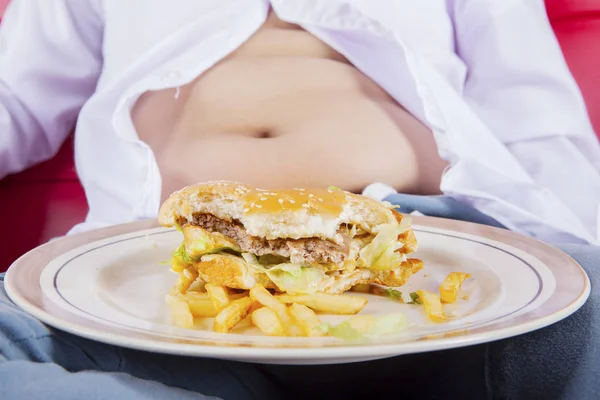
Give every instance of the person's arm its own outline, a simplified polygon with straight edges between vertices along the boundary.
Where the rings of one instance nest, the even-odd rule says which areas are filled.
[[[525,167],[538,186],[558,195],[561,202],[577,213],[591,236],[596,236],[596,231],[600,198],[600,145],[594,133],[580,92],[568,68],[547,17],[543,0],[448,0],[454,21],[457,52],[467,65],[468,75],[463,95],[480,118],[505,145],[519,163]],[[514,197],[530,195],[515,191]]]
[[[75,123],[79,110],[95,89],[102,65],[102,48],[103,24],[100,0],[12,0],[7,9],[0,24],[0,179],[8,174],[18,172],[34,164],[50,158],[55,154]]]

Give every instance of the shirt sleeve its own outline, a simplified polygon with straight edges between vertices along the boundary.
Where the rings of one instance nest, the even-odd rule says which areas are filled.
[[[0,26],[0,178],[19,171],[53,156],[73,127],[81,107],[94,91],[101,71],[103,24],[100,0],[12,0],[7,9]]]
[[[556,195],[562,203],[572,210],[576,210],[589,235],[596,237],[600,222],[598,216],[600,201],[600,145],[591,125],[581,93],[568,68],[550,24],[542,0],[450,0],[454,22],[457,52],[467,66],[468,73],[463,96],[479,117],[530,175],[533,181],[545,191]]]

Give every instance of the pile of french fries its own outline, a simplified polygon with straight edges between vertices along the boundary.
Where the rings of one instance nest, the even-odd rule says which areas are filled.
[[[259,328],[264,334],[272,336],[302,336],[313,337],[327,335],[326,331],[320,329],[321,323],[317,313],[352,315],[359,313],[369,301],[364,297],[323,294],[305,294],[299,295],[273,294],[262,285],[258,284],[248,291],[236,292],[220,285],[198,283],[198,277],[190,270],[182,270],[178,283],[166,297],[175,325],[185,328],[194,328],[195,318],[213,318],[213,332],[228,333],[237,326],[251,324]]]
[[[344,315],[356,315],[366,306],[368,299],[359,296],[335,295],[318,293],[293,295],[287,294],[274,294],[259,283],[248,291],[234,291],[223,286],[212,284],[206,284],[200,280],[196,271],[192,269],[184,269],[179,272],[179,281],[166,297],[175,325],[185,328],[193,328],[197,318],[213,318],[213,332],[228,333],[237,326],[256,326],[265,334],[271,336],[298,336],[315,337],[327,335],[327,330],[321,329],[322,324],[317,313]],[[429,319],[435,322],[443,322],[447,320],[442,303],[454,303],[465,279],[469,278],[470,274],[459,272],[451,272],[439,286],[439,294],[424,290],[418,290],[410,295],[413,303],[422,304]],[[370,285],[357,285],[352,291],[385,295],[403,302],[399,291]]]

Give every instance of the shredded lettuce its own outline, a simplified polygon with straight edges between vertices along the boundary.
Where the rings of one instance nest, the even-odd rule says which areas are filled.
[[[185,249],[190,256],[195,260],[199,259],[203,255],[216,253],[220,251],[228,250],[239,253],[241,250],[236,242],[219,233],[211,233],[201,228],[194,227],[187,237],[184,239]]]
[[[402,293],[402,292],[392,288],[388,288],[386,291],[387,294],[389,298],[403,302]]]
[[[313,267],[306,267],[296,264],[280,264],[267,270],[267,274],[272,281],[282,290],[290,294],[294,294],[315,293],[319,290],[321,282],[327,277],[323,271]]]
[[[331,326],[328,331],[331,336],[348,341],[353,341],[362,340],[367,338],[365,334],[352,327],[351,323],[349,321],[345,321],[335,326]]]
[[[177,249],[173,251],[172,256],[170,263],[173,271],[178,272],[182,271],[190,264],[194,261],[187,252],[183,243],[177,248]]]
[[[187,265],[191,264],[200,259],[202,255],[215,253],[221,251],[241,251],[235,242],[221,234],[210,233],[200,228],[195,229],[186,236],[183,228],[179,225],[175,224],[176,229],[184,234],[184,240],[177,249],[174,250],[170,262],[174,271],[182,271]]]
[[[290,294],[310,294],[318,292],[323,281],[329,278],[322,270],[316,268],[304,266],[300,264],[286,263],[279,264],[268,267],[263,266],[253,254],[246,253],[242,253],[242,256],[249,266],[257,271],[267,274],[267,275],[279,289]]]
[[[261,272],[265,272],[266,274],[266,268],[261,264],[259,262],[256,256],[252,254],[248,253],[242,253],[243,258],[247,263],[250,267]]]
[[[258,257],[258,261],[261,265],[265,266],[269,266],[286,263],[289,263],[289,258],[277,255],[271,254],[265,254],[267,255],[262,255]]]
[[[359,264],[374,270],[389,270],[397,268],[405,260],[405,256],[396,251],[404,245],[398,241],[398,236],[407,230],[410,226],[411,221],[410,217],[405,216],[400,224],[387,224],[381,225],[375,238],[360,251]]]
[[[417,292],[414,292],[410,293],[411,302],[407,304],[422,304],[422,302],[419,295],[418,296]]]
[[[321,324],[319,328],[322,332],[343,340],[350,341],[365,340],[399,332],[407,327],[407,322],[406,317],[400,313],[394,313],[376,317],[371,315],[359,316],[353,317],[337,325],[333,325],[326,323]]]
[[[192,258],[188,253],[184,244],[185,243],[181,243],[181,244],[172,254],[173,259],[174,259],[183,264],[188,264],[193,263],[194,260]]]
[[[404,314],[398,313],[394,313],[375,318],[369,327],[368,335],[374,336],[378,336],[390,334],[397,332],[406,328],[407,326],[407,320]]]

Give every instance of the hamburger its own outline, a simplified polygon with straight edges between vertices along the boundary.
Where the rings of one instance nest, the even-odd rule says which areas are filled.
[[[411,226],[411,217],[398,213],[391,204],[331,187],[327,189],[303,189],[265,190],[234,182],[218,181],[189,186],[172,194],[162,205],[159,212],[159,221],[162,226],[178,228],[183,234],[183,242],[173,253],[172,268],[177,272],[188,271],[196,280],[223,286],[232,289],[248,290],[258,284],[278,292],[292,294],[320,293],[340,294],[359,284],[377,284],[394,287],[403,286],[411,276],[423,267],[422,260],[407,257],[417,249],[417,242]]]

